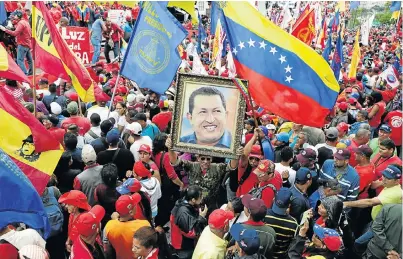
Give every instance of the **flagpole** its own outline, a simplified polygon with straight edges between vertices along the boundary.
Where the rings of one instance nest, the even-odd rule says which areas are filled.
[[[121,77],[120,72],[117,77],[117,78],[114,88],[113,93],[111,99],[111,101],[109,109],[107,118],[109,118],[111,110],[113,105],[113,101],[115,96],[118,83],[120,79],[120,75]]]
[[[35,118],[37,115],[37,111],[36,106],[37,108],[36,97],[36,76],[35,59],[37,58],[32,58],[32,73],[33,79],[32,78],[33,90],[32,92],[33,96],[34,114]],[[34,25],[35,21],[35,17],[36,13],[34,12],[32,12],[36,9],[31,7],[31,18],[32,16],[31,23],[31,28],[35,28]],[[32,48],[33,53],[31,53],[31,55],[32,57],[36,57],[35,54],[35,45],[37,44],[33,44],[33,50]],[[33,33],[31,36],[31,40],[35,40],[34,37]],[[34,4],[34,1],[31,3]]]
[[[79,113],[81,117],[83,116],[82,112],[81,103],[81,99],[82,98],[78,97],[78,103],[79,109]]]

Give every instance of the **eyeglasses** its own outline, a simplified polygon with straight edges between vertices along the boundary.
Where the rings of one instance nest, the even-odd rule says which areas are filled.
[[[260,160],[260,158],[254,157],[249,157],[249,161],[254,161],[259,162]]]
[[[200,157],[200,158],[201,161],[205,161],[210,162],[211,160],[211,158],[209,157]]]

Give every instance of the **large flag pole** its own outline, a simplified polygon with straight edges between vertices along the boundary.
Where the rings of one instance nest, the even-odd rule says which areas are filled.
[[[33,96],[34,114],[35,118],[37,116],[37,112],[36,93],[36,74],[35,61],[36,58],[35,51],[35,44],[33,44],[33,47],[31,56],[34,57],[35,57],[35,59],[33,57],[32,60],[32,84],[33,90],[32,92]],[[34,34],[36,31],[34,32],[35,28],[34,26],[36,17],[36,13],[35,8],[32,8],[32,12],[31,27],[33,32],[31,35],[31,40],[34,41]]]
[[[119,82],[121,76],[120,73],[119,73],[117,77],[117,80],[116,80],[113,92],[111,99],[111,101],[109,109],[107,118],[109,118],[111,110],[113,105],[113,101],[116,93],[117,86]]]

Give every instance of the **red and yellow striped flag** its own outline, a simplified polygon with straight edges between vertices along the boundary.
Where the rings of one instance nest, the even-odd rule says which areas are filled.
[[[48,73],[66,80],[72,83],[77,93],[84,102],[91,102],[95,101],[94,90],[94,84],[88,72],[83,65],[71,50],[67,44],[62,38],[48,10],[43,2],[39,1],[34,1],[32,8],[32,19],[33,23],[32,36],[34,44],[35,65]]]
[[[33,115],[9,94],[4,88],[0,88],[0,119],[3,123],[0,123],[0,147],[17,165],[21,169],[41,196],[63,152],[63,149],[60,144]],[[31,197],[25,197],[28,199]]]
[[[29,79],[15,62],[5,49],[1,43],[0,46],[0,78],[2,78],[19,81],[20,82],[26,82],[30,83]]]

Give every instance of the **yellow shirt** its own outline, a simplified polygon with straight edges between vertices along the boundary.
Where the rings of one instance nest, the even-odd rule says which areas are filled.
[[[132,246],[132,242],[134,233],[140,228],[146,226],[151,226],[147,220],[133,220],[125,222],[121,222],[118,220],[110,220],[106,225],[104,231],[105,236],[116,251],[116,257],[120,259],[133,259]]]
[[[287,122],[283,123],[280,127],[277,132],[277,134],[284,132],[289,133],[292,129],[293,123],[291,122]]]
[[[375,219],[377,215],[380,211],[382,209],[383,205],[390,204],[398,204],[402,202],[402,190],[400,184],[390,188],[384,188],[377,197],[381,202],[381,204],[373,207],[373,208],[371,213],[372,219]]]
[[[211,231],[208,225],[203,231],[198,241],[193,254],[192,259],[223,259],[225,258],[225,254],[227,243],[226,241],[220,238],[211,232]]]

